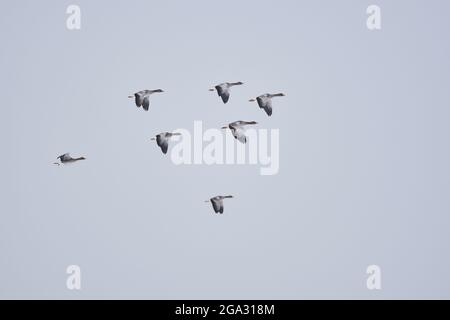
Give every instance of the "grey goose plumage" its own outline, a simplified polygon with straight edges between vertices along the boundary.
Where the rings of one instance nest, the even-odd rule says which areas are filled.
[[[66,153],[56,158],[59,160],[60,160],[61,164],[65,164],[74,163],[78,161],[84,160],[87,158],[83,157],[74,158],[68,153]],[[60,165],[60,163],[56,162],[53,164]]]
[[[170,138],[174,136],[178,136],[182,134],[180,133],[174,133],[168,132],[164,132],[157,135],[153,138],[150,139],[152,140],[156,140],[157,145],[159,146],[164,154],[166,154],[168,150],[168,146]]]
[[[229,198],[233,198],[233,196],[229,195],[227,196],[216,196],[210,199],[205,201],[206,202],[211,202],[212,205],[215,213],[217,214],[218,213],[223,214],[224,210],[224,207],[223,200]]]
[[[160,93],[165,92],[161,89],[157,89],[155,90],[142,90],[137,92],[132,95],[128,96],[129,98],[133,98],[135,99],[135,103],[138,108],[141,107],[146,111],[148,111],[150,103],[149,96],[155,93]]]
[[[230,96],[230,91],[231,87],[239,85],[243,85],[243,82],[239,82],[241,81],[237,82],[228,82],[217,85],[213,88],[210,89],[210,91],[217,91],[218,96],[221,97],[222,100],[225,105],[229,100]]]
[[[264,110],[268,116],[272,116],[272,98],[285,96],[286,95],[282,93],[272,94],[267,93],[262,95],[261,95],[253,99],[248,100],[251,102],[257,101],[259,108],[264,109]]]
[[[244,126],[251,125],[255,125],[258,123],[254,121],[244,121],[240,120],[228,124],[227,126],[223,126],[222,129],[230,129],[235,139],[242,143],[246,143],[247,142],[247,138],[245,134],[244,127]]]

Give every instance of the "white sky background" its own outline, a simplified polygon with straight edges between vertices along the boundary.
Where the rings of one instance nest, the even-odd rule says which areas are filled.
[[[0,137],[1,147],[0,298],[206,298],[265,299],[338,298],[450,298],[450,264],[450,179],[450,61],[448,1],[227,1],[225,8],[213,1],[9,1],[0,5]],[[260,177],[258,166],[176,166],[148,139],[156,133],[181,128],[192,129],[194,120],[202,120],[205,128],[214,128],[239,119],[259,121],[259,128],[280,129],[280,174]],[[274,115],[270,118],[247,100],[262,92],[285,92],[287,96],[274,101]],[[163,88],[166,93],[152,97],[149,113],[136,108],[127,95],[145,89]],[[234,90],[227,106],[208,88],[223,81],[243,81],[245,85]],[[366,266],[373,264],[381,266],[383,290],[370,292],[366,287]],[[373,32],[366,28],[366,7],[375,3],[382,8],[382,30]],[[66,30],[66,7],[72,3],[82,7],[82,28],[78,31]],[[74,263],[82,268],[82,291],[67,290],[65,268]],[[226,202],[225,213],[218,217],[204,200],[218,194],[232,194],[237,197]],[[87,161],[65,168],[51,165],[57,156],[65,152],[87,157]]]

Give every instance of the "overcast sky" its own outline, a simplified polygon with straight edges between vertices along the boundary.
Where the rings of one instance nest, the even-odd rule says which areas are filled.
[[[220,1],[20,1],[5,1],[0,12],[0,133],[1,149],[0,298],[122,298],[171,299],[434,298],[450,298],[450,142],[450,47],[448,39],[450,3],[446,1],[363,1],[359,0],[327,1],[227,1],[224,7]],[[175,165],[148,139],[160,132],[182,128],[193,130],[194,120],[202,120],[204,128],[214,128],[236,120],[255,120],[259,128],[280,130],[280,169],[277,175],[261,176],[256,165]],[[247,99],[266,92],[284,92],[287,96],[274,101],[274,114],[270,118]],[[137,108],[127,96],[138,90],[162,88],[167,92],[152,96],[149,113]],[[223,81],[243,81],[245,85],[234,88],[229,103],[225,105],[208,88]],[[378,264],[382,271],[382,291],[366,289],[366,266]],[[368,31],[366,8],[376,2],[382,9],[382,30]],[[82,274],[82,290],[66,289],[66,267],[79,264]],[[66,29],[66,7],[72,3],[81,7],[81,30]],[[227,199],[224,215],[216,215],[204,200],[219,194],[234,194],[236,199]],[[65,151],[88,160],[66,167],[51,164]]]

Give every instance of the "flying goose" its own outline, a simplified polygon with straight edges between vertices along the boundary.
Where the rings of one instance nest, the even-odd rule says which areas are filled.
[[[59,159],[62,164],[64,164],[73,163],[81,160],[85,160],[86,159],[85,157],[73,158],[71,157],[69,153],[66,153],[62,155],[56,158]],[[60,163],[56,162],[53,164],[60,165]]]
[[[161,149],[164,154],[166,154],[168,150],[168,146],[169,140],[172,136],[178,136],[182,134],[180,133],[176,133],[164,132],[157,135],[153,138],[150,139],[152,140],[156,140],[157,144]]]
[[[215,213],[218,213],[223,214],[224,210],[223,199],[229,198],[233,198],[233,196],[229,195],[227,196],[216,196],[210,199],[205,201],[206,202],[211,202]]]
[[[227,103],[229,99],[230,95],[230,88],[237,85],[243,85],[243,83],[241,82],[237,82],[231,83],[227,82],[215,86],[214,88],[209,89],[209,91],[217,91],[218,95],[222,98],[223,103]]]
[[[245,131],[244,131],[243,127],[247,125],[254,125],[258,123],[254,121],[236,121],[231,123],[226,126],[222,127],[222,129],[226,129],[229,128],[236,139],[242,143],[246,143],[247,139],[245,135]]]
[[[257,101],[258,104],[261,109],[264,109],[268,116],[272,116],[272,98],[286,96],[282,93],[272,94],[266,93],[248,101],[252,102]]]
[[[142,106],[145,111],[149,111],[149,97],[151,94],[165,92],[161,89],[157,89],[155,90],[144,90],[137,92],[132,95],[128,96],[128,98],[135,98],[135,103],[137,107],[141,107]]]

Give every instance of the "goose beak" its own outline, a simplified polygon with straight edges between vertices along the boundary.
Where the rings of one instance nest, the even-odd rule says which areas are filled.
[[[153,141],[157,139],[154,138],[149,139]]]
[[[128,96],[128,98],[134,98],[134,96],[130,96],[132,95]]]
[[[210,87],[209,91],[215,91],[215,89],[211,88]]]
[[[224,126],[220,129],[227,129],[229,127],[226,126]]]
[[[249,102],[255,102],[257,100],[253,99],[250,99]]]

